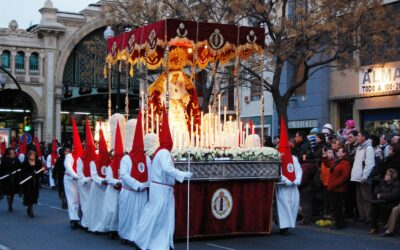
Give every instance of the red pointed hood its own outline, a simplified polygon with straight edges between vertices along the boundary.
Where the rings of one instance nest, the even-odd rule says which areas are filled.
[[[55,137],[54,137],[52,145],[51,160],[51,166],[55,166],[55,164],[56,160],[60,157],[59,156],[57,152],[57,142]]]
[[[119,168],[120,166],[120,162],[124,155],[124,150],[121,133],[120,130],[119,123],[117,122],[116,134],[115,137],[114,156],[112,160],[111,165],[113,172],[113,178],[117,179],[119,178],[118,173]]]
[[[90,124],[89,126],[88,118],[86,118],[86,140],[85,147],[82,158],[83,164],[83,172],[86,177],[90,177],[90,162],[92,161],[96,161],[97,159],[96,150],[92,134]]]
[[[25,132],[23,135],[23,137],[22,142],[19,147],[19,154],[22,154],[26,155],[27,147],[27,136]]]
[[[161,130],[159,134],[159,137],[160,145],[156,152],[162,149],[166,149],[171,152],[171,151],[173,147],[173,141],[171,136],[169,124],[168,119],[168,117],[165,106],[163,108],[162,125]]]
[[[37,137],[35,135],[34,139],[34,143],[36,150],[37,155],[41,160],[43,156],[43,155],[41,151],[41,148],[40,143]]]
[[[73,149],[72,153],[74,160],[73,168],[76,173],[76,167],[77,159],[82,156],[83,150],[81,141],[74,116],[71,116],[71,120],[73,128]]]
[[[109,155],[106,141],[104,135],[103,131],[101,128],[99,131],[100,136],[99,137],[99,152],[96,164],[98,175],[103,178],[105,177],[105,172],[102,171],[102,167],[104,166],[108,166],[109,165],[111,161]]]
[[[279,145],[278,150],[282,155],[281,157],[282,163],[282,174],[288,179],[293,182],[296,178],[295,173],[295,169],[293,165],[293,160],[290,149],[289,142],[286,125],[283,116],[281,116],[280,133],[280,141]]]
[[[143,133],[142,128],[142,124],[141,111],[138,115],[138,118],[134,136],[132,149],[130,153],[129,154],[132,162],[131,175],[135,179],[140,182],[146,182],[148,179],[148,171],[144,149]]]

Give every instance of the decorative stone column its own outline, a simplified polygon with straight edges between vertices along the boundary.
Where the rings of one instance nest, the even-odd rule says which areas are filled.
[[[40,115],[38,115],[33,117],[33,123],[35,130],[36,131],[34,131],[36,135],[39,139],[41,141],[43,141],[43,126],[44,116]],[[48,142],[47,140],[46,142]]]
[[[10,64],[11,74],[15,75],[15,58],[17,53],[14,48],[11,52]]]
[[[61,141],[61,107],[62,95],[58,93],[56,93],[55,96],[55,134],[56,138],[60,143]],[[56,92],[59,92],[60,88],[60,85],[57,85],[56,88]]]
[[[25,51],[25,59],[24,63],[25,73],[25,82],[30,82],[29,73],[29,61],[31,54],[31,52],[29,51]]]
[[[43,63],[44,65],[44,60],[42,60],[46,57],[41,53],[39,55],[39,82],[43,82],[44,80],[44,73],[43,68],[44,70]]]
[[[45,140],[47,141],[51,141],[53,136],[54,130],[53,124],[54,122],[54,81],[55,55],[55,51],[53,50],[47,50],[46,56],[47,60],[46,68],[47,72],[46,86],[45,90],[46,104],[46,128],[45,133],[46,131]]]

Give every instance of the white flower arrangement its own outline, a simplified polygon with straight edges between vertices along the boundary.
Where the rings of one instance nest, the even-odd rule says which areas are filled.
[[[185,149],[177,148],[172,149],[172,157],[177,161],[186,161],[190,152],[190,157],[192,161],[202,161],[225,160],[244,160],[255,161],[262,160],[260,161],[276,160],[280,161],[281,157],[279,152],[273,148],[267,147],[255,147],[251,148],[232,148],[226,149],[218,148],[214,149],[200,148],[183,148]]]

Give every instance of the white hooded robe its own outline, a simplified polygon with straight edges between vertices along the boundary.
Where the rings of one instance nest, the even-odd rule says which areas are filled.
[[[64,162],[65,169],[64,184],[65,192],[67,200],[68,207],[69,219],[74,221],[78,221],[80,220],[79,213],[79,205],[80,203],[78,187],[78,182],[77,184],[78,177],[77,173],[73,170],[73,167],[74,159],[71,153],[70,153],[66,155]]]
[[[173,236],[175,228],[175,209],[174,190],[175,180],[182,182],[187,175],[187,172],[183,172],[175,168],[170,152],[166,149],[162,149],[154,156],[150,173],[150,188],[149,201],[146,205],[142,213],[142,215],[137,226],[137,233],[134,241],[139,248],[145,250],[149,249],[154,250],[158,249],[163,250],[169,250],[170,248],[174,249],[173,240]]]
[[[106,190],[104,199],[103,212],[103,222],[106,226],[105,231],[114,232],[118,231],[118,209],[119,195],[120,191],[114,188],[114,186],[122,182],[118,179],[114,178],[112,168],[111,166],[108,166],[106,170],[106,180],[108,184]]]
[[[289,228],[294,228],[296,224],[296,220],[298,212],[299,206],[299,194],[298,185],[300,185],[302,176],[302,170],[297,158],[293,156],[293,163],[296,177],[294,182],[292,182],[282,175],[281,178],[281,182],[276,185],[276,192],[277,210],[279,226],[280,229]]]
[[[87,208],[89,212],[88,215],[88,230],[92,232],[105,232],[106,226],[102,220],[104,216],[103,211],[104,199],[107,186],[102,184],[105,179],[99,176],[97,170],[96,163],[92,161],[90,164],[91,177],[93,182],[92,183],[90,190]]]
[[[81,225],[86,228],[88,227],[88,215],[90,212],[88,209],[88,202],[91,185],[92,182],[91,177],[86,177],[83,172],[83,162],[80,157],[79,159],[78,157],[77,164],[77,174],[79,179],[78,180],[78,186],[80,201],[81,208],[82,214]]]
[[[148,200],[148,191],[139,190],[149,186],[149,181],[143,183],[138,181],[131,176],[132,165],[132,161],[129,155],[125,155],[121,160],[120,173],[122,184],[122,189],[119,196],[119,219],[118,228],[119,236],[123,239],[130,241],[134,241],[137,230],[137,225],[145,205]],[[146,162],[148,171],[148,175],[150,172],[150,167],[151,163],[150,159],[146,156]]]

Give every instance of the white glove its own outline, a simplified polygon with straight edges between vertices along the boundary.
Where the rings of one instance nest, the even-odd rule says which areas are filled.
[[[189,172],[186,172],[185,175],[186,178],[189,179],[193,176],[193,173]]]
[[[293,185],[293,182],[289,181],[291,180],[285,179],[284,181],[287,186],[289,186]]]
[[[138,191],[140,191],[141,192],[146,190],[147,186],[143,184],[140,184],[139,189],[138,187]]]
[[[299,186],[301,184],[301,180],[295,180],[294,183],[295,185]]]

